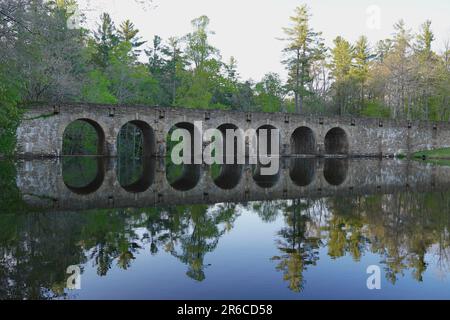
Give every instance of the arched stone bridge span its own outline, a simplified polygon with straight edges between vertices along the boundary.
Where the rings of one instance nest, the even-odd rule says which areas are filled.
[[[118,135],[122,127],[130,121],[143,131],[147,154],[165,157],[167,134],[175,126],[191,129],[194,121],[202,121],[204,130],[211,128],[217,128],[223,131],[229,128],[253,129],[266,128],[275,128],[280,130],[280,147],[279,154],[283,156],[300,155],[325,156],[329,155],[362,156],[392,156],[398,154],[407,155],[417,151],[450,146],[450,124],[445,122],[411,121],[402,121],[345,117],[326,117],[279,113],[256,113],[231,111],[141,106],[117,106],[77,104],[33,107],[27,111],[22,122],[17,131],[18,140],[17,153],[22,156],[55,157],[62,155],[63,135],[69,124],[77,120],[82,120],[92,125],[95,129],[99,138],[98,154],[108,156],[116,156]]]

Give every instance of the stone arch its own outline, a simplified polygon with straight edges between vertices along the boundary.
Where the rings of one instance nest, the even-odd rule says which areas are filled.
[[[296,155],[314,155],[316,152],[316,142],[314,133],[311,128],[305,126],[301,126],[294,131],[291,136],[291,154]]]
[[[349,166],[348,159],[325,159],[324,168],[323,172],[325,180],[332,186],[337,186],[342,185],[346,181],[348,173],[348,168]]]
[[[144,192],[153,184],[155,173],[155,159],[151,157],[155,154],[156,144],[154,130],[145,122],[137,120],[132,120],[123,125],[119,131],[117,139],[117,174],[119,182],[123,189],[129,192],[136,193]],[[132,150],[126,148],[132,145]]]
[[[75,150],[75,152],[70,152],[67,147],[67,144],[73,144],[81,142],[80,139],[83,139],[83,131],[78,136],[74,136],[74,132],[71,131],[73,127],[78,125],[82,128],[83,125],[88,125],[88,128],[93,128],[96,135],[97,145],[95,154],[89,154],[92,155],[96,155],[101,156],[106,154],[105,134],[102,128],[99,123],[91,119],[85,118],[79,118],[69,123],[64,129],[62,137],[62,145],[61,149],[62,151],[62,155],[87,155],[86,153]]]
[[[226,190],[230,190],[235,188],[239,183],[242,177],[243,171],[243,165],[235,164],[225,164],[221,166],[220,171],[218,176],[214,178],[214,182],[216,186],[222,189]]]
[[[105,159],[102,157],[67,157],[62,159],[62,175],[65,186],[74,193],[82,195],[87,195],[95,192],[102,186],[105,176]],[[86,179],[89,181],[82,183],[73,180],[86,180],[80,175],[90,171],[94,163],[95,165],[95,172],[92,179]],[[68,171],[73,171],[73,174],[68,174]]]
[[[334,127],[328,131],[325,137],[325,154],[330,155],[348,155],[349,151],[349,143],[347,134],[344,129],[338,127]]]
[[[305,187],[311,184],[314,180],[316,172],[316,159],[306,158],[291,158],[290,160],[289,171],[290,177],[294,184],[300,187]]]

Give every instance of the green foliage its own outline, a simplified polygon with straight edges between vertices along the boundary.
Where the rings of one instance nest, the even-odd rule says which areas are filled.
[[[63,180],[66,185],[75,188],[81,188],[86,186],[90,184],[96,177],[98,173],[99,168],[97,159],[93,157],[66,157],[62,159],[63,176]]]
[[[361,111],[361,115],[366,117],[379,118],[389,118],[390,116],[390,109],[387,107],[376,101],[370,101],[366,102],[362,110]]]
[[[0,216],[5,213],[11,213],[22,212],[26,207],[22,200],[22,196],[16,184],[16,171],[15,164],[11,161],[0,161]]]
[[[62,155],[97,155],[98,136],[96,131],[92,125],[82,120],[76,120],[67,126],[63,138],[63,148]]]
[[[264,112],[279,112],[282,110],[284,103],[283,98],[284,100],[285,90],[281,80],[278,74],[270,73],[265,75],[261,82],[257,83],[255,87],[256,96],[255,101],[260,108]]]
[[[109,92],[110,82],[108,78],[99,70],[91,70],[87,76],[87,80],[82,89],[82,93],[81,100],[91,103],[110,104],[117,104],[117,98]]]
[[[18,107],[18,104],[20,100],[20,86],[12,75],[6,71],[6,66],[0,65],[0,155],[12,155],[15,147],[16,129],[20,119],[21,113]]]
[[[442,159],[450,159],[450,148],[440,148],[442,149],[438,149],[421,151],[414,153],[412,157],[417,158]]]

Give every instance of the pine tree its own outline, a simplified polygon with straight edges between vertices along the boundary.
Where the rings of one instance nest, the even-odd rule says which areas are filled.
[[[284,50],[287,57],[283,62],[286,66],[289,72],[288,88],[294,93],[295,99],[295,110],[299,113],[303,112],[304,97],[310,93],[307,88],[308,84],[313,81],[310,71],[310,68],[313,62],[323,57],[325,49],[321,37],[321,33],[313,31],[310,25],[310,15],[306,5],[295,8],[295,15],[290,18],[292,25],[282,29],[288,38],[282,39],[289,42]]]

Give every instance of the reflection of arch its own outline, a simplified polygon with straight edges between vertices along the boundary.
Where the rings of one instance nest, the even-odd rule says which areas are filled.
[[[168,179],[170,184],[175,190],[182,191],[187,191],[195,188],[200,180],[201,172],[201,165],[191,164],[187,164],[183,165],[178,165],[180,166],[174,165],[166,167],[167,172],[166,175]],[[179,176],[175,177],[174,181],[170,181],[169,177],[171,173],[170,171],[172,170],[176,171],[180,169],[180,167],[182,171]]]
[[[99,124],[93,120],[85,118],[80,118],[68,124],[64,131],[63,136],[63,144],[62,149],[64,155],[86,155],[82,152],[77,152],[73,153],[71,152],[67,152],[67,147],[65,144],[65,140],[75,140],[80,138],[78,137],[71,137],[68,133],[71,127],[77,124],[77,122],[81,122],[90,125],[94,129],[96,133],[97,143],[97,150],[96,155],[105,155],[105,135],[103,130]],[[80,143],[82,141],[74,141]]]
[[[132,183],[127,185],[121,185],[124,190],[128,192],[135,193],[139,193],[144,192],[152,185],[154,180],[155,174],[156,159],[152,157],[145,157],[141,159],[142,172],[139,179]]]
[[[280,170],[278,170],[276,174],[272,175],[265,175],[261,174],[261,167],[265,167],[262,165],[255,165],[254,168],[253,175],[253,179],[258,186],[262,188],[271,188],[275,186],[279,180],[280,174]]]
[[[315,140],[314,134],[312,130],[308,127],[303,126],[296,129],[293,133],[291,137],[291,153],[294,154],[311,155],[316,153]]]
[[[277,130],[277,128],[272,125],[267,124],[259,127],[256,132],[257,133],[258,141],[258,156],[260,155],[259,146],[260,130],[267,130],[267,145],[266,150],[268,155],[279,155],[279,147],[278,145],[278,150],[273,150],[274,148],[271,143],[271,138],[272,130]],[[279,139],[279,143],[280,141],[282,139]]]
[[[226,155],[229,154],[233,154],[234,155],[234,159],[236,159],[237,155],[238,147],[238,141],[237,137],[234,138],[234,142],[233,146],[227,146],[226,135],[226,131],[229,130],[236,130],[239,128],[235,125],[230,123],[226,123],[221,125],[217,128],[222,134],[223,146],[223,152],[224,162],[222,163],[226,163]]]
[[[238,185],[242,177],[243,165],[231,164],[229,165],[221,165],[220,174],[214,179],[214,183],[221,189],[229,190],[234,188]]]
[[[338,186],[344,183],[347,177],[349,164],[347,159],[325,159],[324,168],[323,174],[325,179],[329,184],[334,186]]]
[[[344,155],[348,154],[349,148],[349,144],[347,134],[342,128],[336,127],[328,131],[325,137],[325,153],[329,155]]]
[[[98,190],[103,183],[105,175],[105,167],[104,158],[100,157],[72,157],[68,158],[63,158],[62,169],[63,181],[67,188],[76,194],[85,195],[90,194]],[[78,180],[84,180],[82,176],[80,179],[80,173],[90,172],[95,164],[95,176],[91,179],[86,179],[88,182],[80,184]]]
[[[303,187],[307,186],[313,182],[315,175],[316,161],[315,159],[301,158],[290,158],[290,177],[294,184],[298,186]]]

